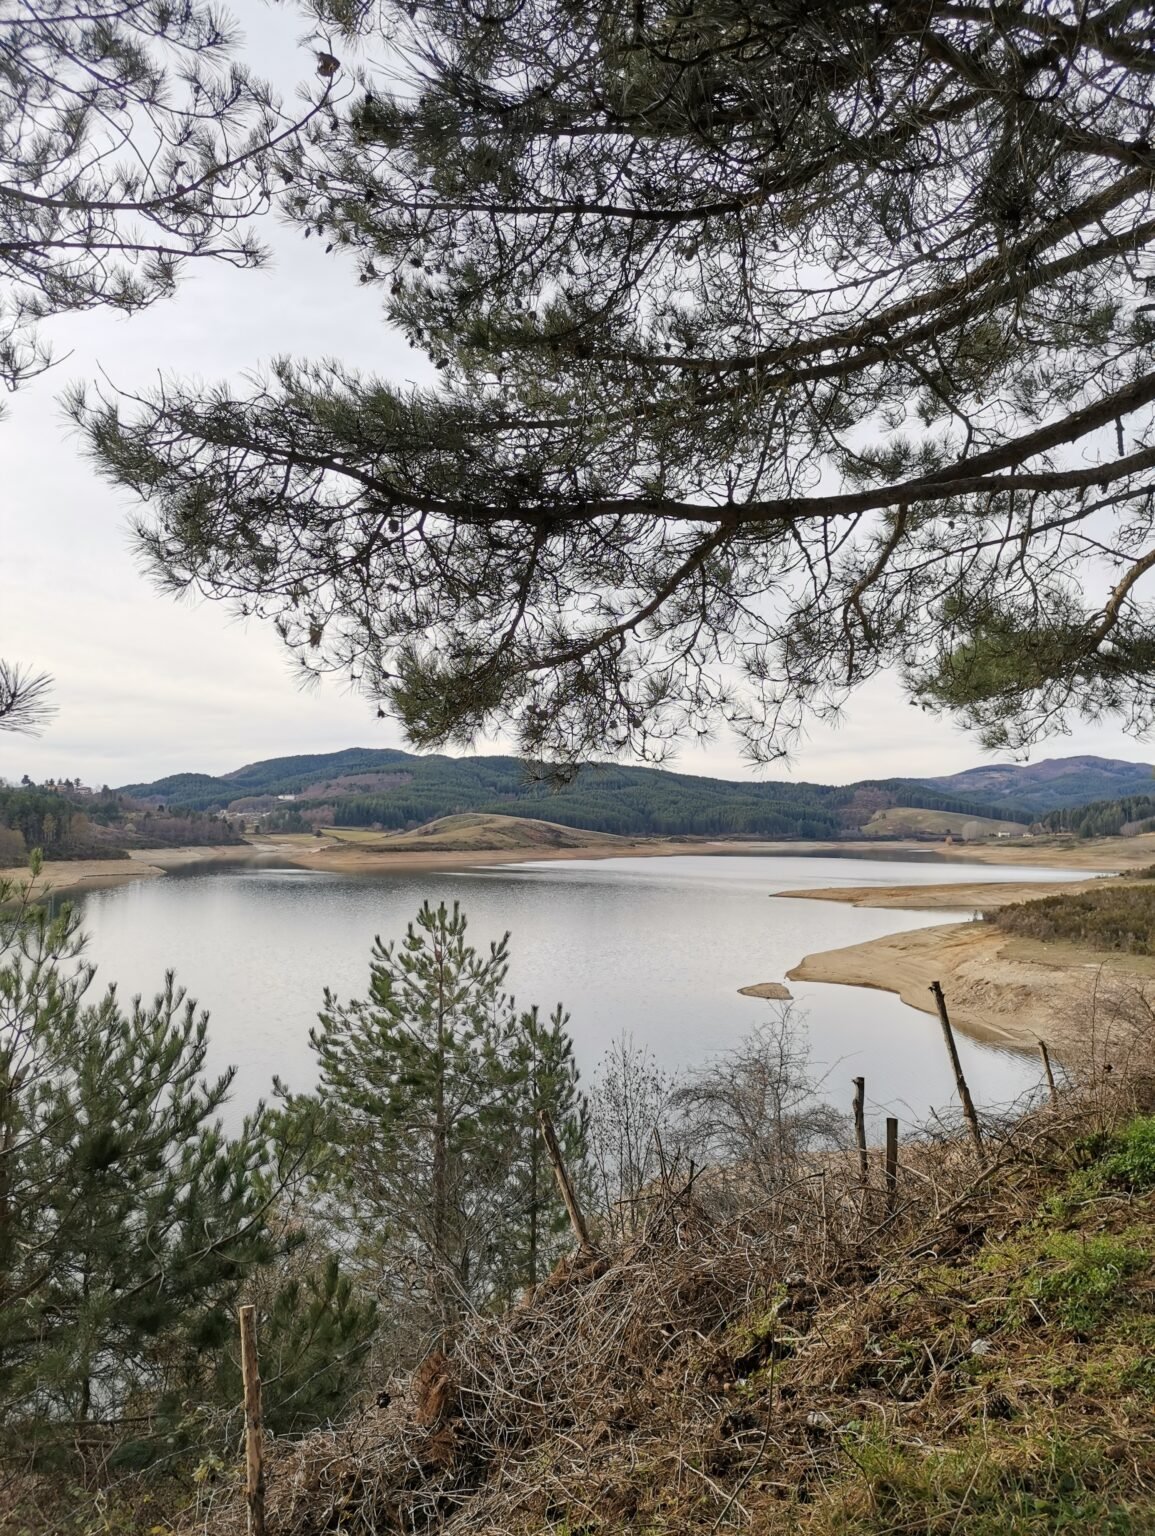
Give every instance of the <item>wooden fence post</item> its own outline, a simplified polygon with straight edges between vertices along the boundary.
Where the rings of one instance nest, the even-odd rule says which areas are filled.
[[[955,1077],[957,1089],[980,1163],[985,1162],[985,1153],[980,1126],[971,1095],[960,1062],[941,984],[936,981],[931,984],[930,989],[935,999],[944,1036]]]
[[[242,1305],[239,1310],[242,1373],[244,1389],[245,1447],[246,1467],[246,1498],[249,1536],[266,1536],[265,1511],[265,1481],[262,1422],[261,1387],[257,1347],[255,1307],[251,1305]]]
[[[858,1151],[860,1180],[864,1188],[869,1182],[869,1173],[864,1110],[864,1077],[853,1078],[854,1087],[853,1111],[856,1143]]]
[[[894,1213],[897,1193],[898,1146],[898,1118],[888,1117],[886,1121],[885,1172],[886,1210],[888,1216]]]
[[[590,1254],[593,1250],[584,1217],[567,1172],[551,1119],[547,1111],[543,1109],[539,1113],[539,1122],[547,1152],[554,1170],[555,1177],[569,1216],[571,1227],[582,1251]]]
[[[1058,1108],[1059,1098],[1048,1049],[1045,1041],[1039,1038],[1038,1045],[1048,1086],[1052,1107]]]

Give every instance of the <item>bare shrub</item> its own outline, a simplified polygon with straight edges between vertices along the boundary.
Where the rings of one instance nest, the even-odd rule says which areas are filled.
[[[1137,1107],[1148,1111],[1155,1102],[1155,1008],[1141,979],[1111,971],[1105,966],[1095,969],[1082,989],[1073,989],[1068,996],[1065,1036],[1071,1041],[1063,1050],[1062,1073],[1067,1083],[1087,1106],[1098,1105],[1106,1121],[1115,1117],[1121,1092],[1133,1099]]]
[[[743,1039],[738,1046],[690,1074],[671,1096],[679,1117],[678,1147],[700,1164],[707,1163],[729,1169],[754,1190],[771,1191],[792,1175],[801,1156],[808,1151],[845,1145],[847,1118],[817,1096],[821,1086],[811,1074],[808,1046],[802,1036],[797,1011],[787,1005]]]
[[[704,1176],[659,1176],[638,1203],[636,1230],[595,1258],[573,1258],[506,1314],[467,1313],[450,1355],[440,1355],[339,1427],[272,1448],[269,1528],[280,1536],[316,1536],[320,1533],[486,1536],[575,1526],[619,1530],[784,1530],[785,1520],[767,1518],[777,1492],[837,1480],[845,1467],[844,1439],[828,1430],[859,1414],[864,1401],[928,1415],[972,1411],[976,1387],[969,1377],[953,1397],[955,1373],[943,1365],[969,1352],[974,1326],[921,1282],[923,1266],[968,1261],[991,1231],[1009,1231],[1037,1216],[1039,1202],[1072,1167],[1070,1150],[1090,1131],[1117,1123],[1129,1113],[1121,1099],[1108,1119],[1100,1102],[1071,1089],[1059,1103],[988,1128],[987,1160],[980,1166],[967,1139],[939,1135],[903,1140],[895,1206],[887,1206],[876,1174],[864,1200],[854,1157],[804,1155],[773,1191],[726,1210]],[[180,1529],[183,1536],[242,1536],[246,1514],[235,1483],[200,1489],[200,1508]],[[908,1319],[917,1307],[926,1349],[892,1358],[877,1342]],[[776,1362],[789,1360],[789,1388],[779,1391]],[[626,1060],[644,1069],[648,1055],[630,1047]]]
[[[589,1132],[591,1195],[608,1235],[620,1237],[635,1229],[644,1206],[643,1193],[660,1176],[665,1149],[675,1152],[678,1118],[674,1107],[679,1079],[658,1067],[648,1047],[636,1045],[631,1037],[625,1034],[611,1045],[598,1068],[590,1098]]]

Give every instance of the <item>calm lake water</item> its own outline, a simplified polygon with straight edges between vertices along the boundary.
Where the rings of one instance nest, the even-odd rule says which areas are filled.
[[[211,1015],[212,1067],[239,1066],[234,1101],[238,1114],[268,1092],[274,1072],[298,1090],[313,1081],[308,1035],[327,985],[343,998],[365,995],[373,936],[399,939],[423,900],[461,902],[479,950],[508,930],[512,933],[509,985],[521,1005],[566,1006],[582,1074],[588,1081],[609,1044],[628,1033],[666,1068],[687,1067],[735,1044],[775,1006],[737,993],[741,985],[780,979],[805,953],[971,916],[970,911],[901,912],[768,897],[775,891],[819,886],[1063,879],[1077,873],[930,861],[739,855],[542,863],[463,871],[353,877],[260,864],[205,866],[87,894],[78,899],[100,982],[116,981],[122,996],[154,994],[168,968]],[[936,1021],[883,992],[801,982],[790,985],[809,1037],[814,1070],[827,1079],[823,1097],[848,1102],[852,1076],[864,1075],[873,1118],[891,1112],[907,1124],[953,1102],[953,1083]],[[987,1105],[1007,1104],[1038,1084],[1037,1059],[962,1039],[960,1053],[976,1099]]]

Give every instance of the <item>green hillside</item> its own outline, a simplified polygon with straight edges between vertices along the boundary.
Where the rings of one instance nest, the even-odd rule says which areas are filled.
[[[1108,836],[1151,830],[1155,823],[1155,794],[1140,794],[1118,799],[1095,801],[1085,805],[1054,810],[1042,817],[1042,824],[1049,832],[1070,831],[1081,837]]]
[[[146,803],[203,810],[228,809],[267,816],[269,826],[291,828],[330,808],[338,824],[395,830],[414,827],[441,817],[471,812],[525,816],[618,835],[673,835],[835,838],[854,833],[880,811],[897,805],[1011,822],[1014,812],[904,780],[881,780],[843,786],[778,781],[740,782],[613,764],[588,764],[572,783],[561,788],[531,779],[522,760],[507,756],[466,757],[420,756],[394,750],[351,749],[337,753],[287,757],[251,764],[226,775],[181,774],[153,782],[127,785],[119,792]]]

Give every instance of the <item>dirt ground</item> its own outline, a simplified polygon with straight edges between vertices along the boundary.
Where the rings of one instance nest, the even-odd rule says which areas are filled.
[[[1075,893],[1090,889],[1112,875],[1100,875],[1088,880],[1046,882],[970,882],[936,885],[837,887],[776,892],[772,897],[827,901],[880,909],[925,911],[929,910],[980,911],[1017,902],[1035,899],[1046,894]]]

